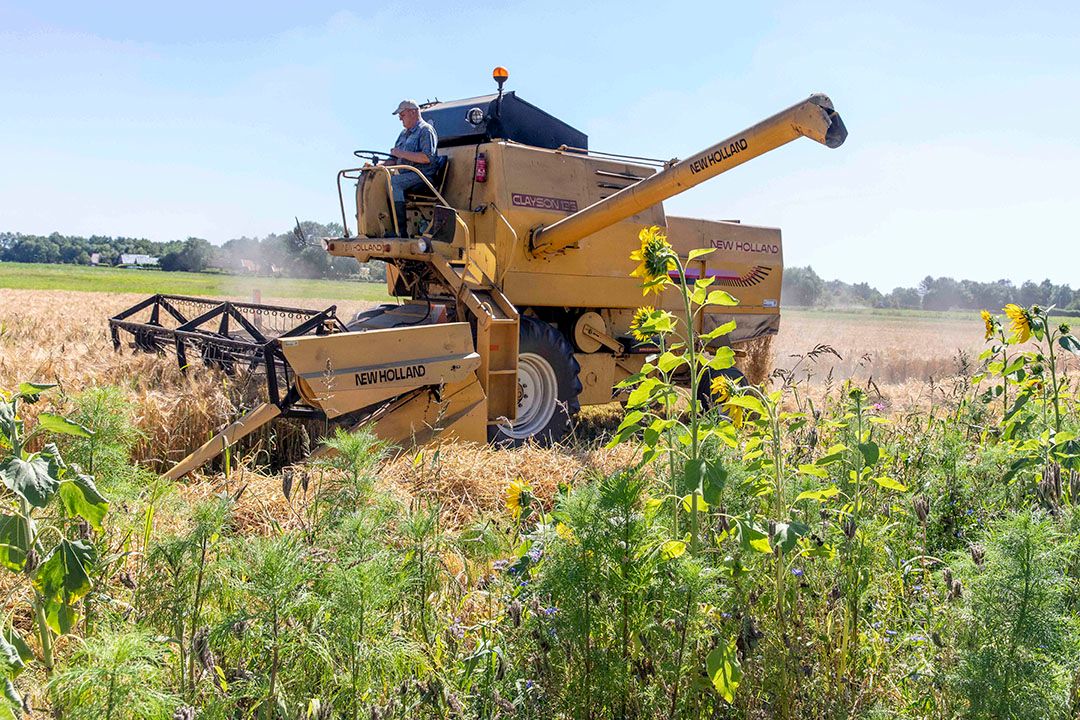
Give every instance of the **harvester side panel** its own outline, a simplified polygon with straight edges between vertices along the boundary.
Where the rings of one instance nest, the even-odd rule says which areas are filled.
[[[376,404],[421,386],[460,382],[473,375],[480,365],[479,355],[474,351],[469,323],[446,323],[405,328],[397,328],[282,339],[281,349],[296,377],[301,396],[310,404],[321,409],[329,419]]]

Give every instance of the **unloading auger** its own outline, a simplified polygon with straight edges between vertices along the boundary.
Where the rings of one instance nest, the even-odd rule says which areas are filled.
[[[778,330],[783,248],[779,230],[743,224],[666,216],[662,201],[798,138],[806,136],[832,149],[842,144],[848,133],[827,95],[814,95],[684,160],[658,160],[589,150],[586,135],[503,89],[506,71],[496,68],[497,94],[423,106],[423,116],[439,133],[439,154],[429,175],[373,151],[355,151],[369,163],[337,173],[344,236],[321,241],[330,254],[386,262],[388,295],[402,299],[341,321],[334,306],[320,311],[162,295],[154,296],[110,319],[113,342],[118,349],[124,332],[138,351],[175,352],[182,369],[198,361],[227,370],[265,376],[265,401],[205,443],[165,474],[175,479],[209,461],[238,440],[279,416],[318,417],[353,427],[368,424],[379,438],[405,445],[446,438],[513,445],[532,440],[548,444],[562,439],[581,405],[610,403],[615,383],[639,370],[656,346],[633,339],[629,324],[643,297],[629,257],[642,226],[664,226],[675,250],[684,256],[697,247],[716,251],[687,263],[688,276],[729,290],[741,300],[737,307],[711,308],[692,319],[703,334],[734,319],[737,329],[713,342],[732,346],[740,357],[752,343],[767,342]],[[421,190],[407,195],[406,227],[399,227],[390,195],[390,178],[397,173],[417,173],[424,180]],[[357,234],[351,234],[341,184],[354,183]],[[681,316],[682,302],[670,292],[653,302]]]

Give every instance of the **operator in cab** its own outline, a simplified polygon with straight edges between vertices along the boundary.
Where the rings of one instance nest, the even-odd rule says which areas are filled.
[[[402,100],[393,114],[398,115],[404,128],[390,151],[392,158],[386,164],[400,164],[414,166],[430,180],[434,177],[437,166],[435,160],[438,142],[437,134],[432,125],[423,120],[419,105],[411,100]],[[391,182],[395,215],[400,234],[404,237],[406,224],[405,195],[406,190],[423,184],[423,180],[413,172],[401,171],[393,177]]]

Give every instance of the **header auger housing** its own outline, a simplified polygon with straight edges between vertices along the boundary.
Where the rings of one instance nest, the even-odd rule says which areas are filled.
[[[681,256],[702,247],[718,250],[687,264],[690,278],[709,277],[740,299],[737,307],[714,308],[694,319],[704,333],[734,318],[738,328],[720,341],[740,348],[766,343],[778,329],[783,249],[779,230],[738,223],[666,216],[662,201],[802,136],[834,149],[848,133],[828,97],[816,94],[686,159],[665,161],[590,151],[586,135],[503,89],[503,70],[497,94],[424,106],[423,116],[439,133],[439,156],[429,178],[410,165],[371,164],[338,172],[338,190],[345,236],[322,241],[330,254],[386,262],[388,292],[402,304],[384,305],[342,323],[332,309],[304,314],[301,322],[275,335],[255,337],[256,324],[226,320],[266,306],[223,304],[191,318],[171,312],[169,296],[154,297],[111,320],[114,343],[121,329],[132,333],[136,348],[153,351],[175,346],[182,365],[189,342],[209,364],[245,365],[267,374],[268,402],[235,422],[169,472],[175,478],[204,463],[244,435],[280,414],[308,413],[356,425],[370,423],[378,436],[397,443],[425,442],[437,436],[482,442],[559,441],[581,405],[609,403],[615,383],[640,369],[655,347],[632,340],[629,322],[643,299],[630,256],[642,227],[661,225]],[[389,184],[396,173],[418,173],[424,179],[422,191],[406,195],[406,228],[398,227]],[[343,180],[355,186],[355,213],[350,221],[343,192]],[[682,303],[669,292],[655,302],[681,316]],[[215,331],[202,327],[215,316],[221,318]],[[153,314],[139,323],[133,316],[150,308]]]

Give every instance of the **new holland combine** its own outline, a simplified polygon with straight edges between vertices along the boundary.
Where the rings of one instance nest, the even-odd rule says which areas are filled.
[[[437,172],[407,199],[406,227],[399,227],[389,188],[393,173],[421,173],[376,151],[356,151],[364,166],[341,170],[336,178],[345,236],[321,240],[331,255],[386,262],[388,294],[401,300],[342,320],[333,306],[321,311],[163,295],[153,296],[110,319],[110,330],[118,350],[124,333],[139,351],[175,352],[182,369],[196,362],[265,376],[265,400],[166,473],[175,479],[209,461],[227,447],[279,416],[317,417],[355,427],[370,425],[377,436],[397,444],[425,443],[435,438],[515,444],[531,439],[546,443],[562,439],[581,406],[611,402],[615,383],[639,370],[655,347],[631,338],[631,318],[643,301],[640,280],[630,276],[641,227],[663,226],[673,246],[684,257],[697,247],[717,250],[688,263],[689,278],[710,278],[740,299],[737,307],[712,308],[696,320],[704,333],[734,318],[737,330],[721,339],[736,349],[778,332],[783,248],[779,229],[665,215],[662,201],[798,138],[807,137],[831,148],[840,147],[848,133],[828,97],[816,94],[685,159],[664,161],[589,150],[585,134],[504,89],[505,69],[495,69],[496,94],[423,106],[423,116],[439,133]],[[670,291],[654,301],[682,316],[682,302]]]

